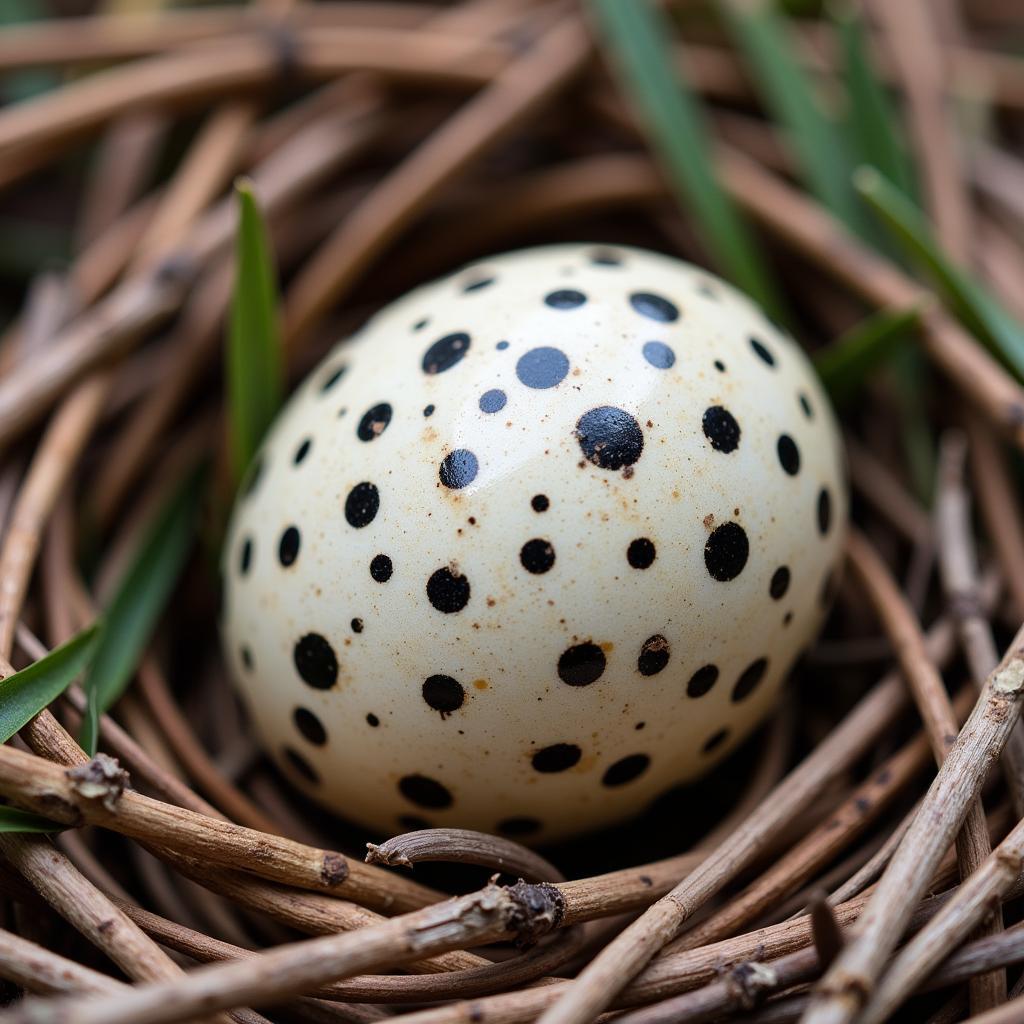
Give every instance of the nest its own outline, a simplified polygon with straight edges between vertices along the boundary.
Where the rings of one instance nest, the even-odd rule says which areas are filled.
[[[1019,451],[1024,441],[1021,155],[1024,68],[1005,47],[1024,22],[1013,1],[871,3],[860,32],[805,3],[798,18],[758,20],[741,5],[485,0],[451,3],[254,3],[54,18],[0,31],[0,73],[7,95],[39,93],[0,109],[0,527],[0,677],[38,662],[0,690],[0,721],[15,732],[0,750],[0,975],[9,982],[3,1019],[134,1024],[199,1020],[584,1024],[613,1009],[629,1024],[690,1021],[1020,1020],[1024,753],[1016,723],[1024,680],[1024,536],[1018,502]],[[774,720],[706,779],[668,794],[626,826],[538,853],[497,837],[446,829],[371,837],[304,802],[259,752],[226,681],[217,639],[216,548],[232,493],[222,348],[234,274],[232,180],[243,173],[263,210],[281,277],[284,350],[291,382],[383,303],[472,259],[518,246],[570,239],[647,246],[737,275],[736,238],[753,239],[796,334],[814,355],[843,415],[854,499],[847,567],[826,631],[797,668]],[[882,182],[910,164],[931,228],[908,249],[866,206],[904,217]],[[211,452],[199,535],[152,528]],[[104,700],[73,683],[100,609],[109,676],[127,684]],[[877,165],[851,180],[827,134],[840,124],[839,136]],[[101,751],[91,758],[78,743],[93,722]],[[191,556],[176,574],[171,537]]]

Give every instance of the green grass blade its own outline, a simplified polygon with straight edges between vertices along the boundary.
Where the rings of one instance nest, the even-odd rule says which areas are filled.
[[[898,347],[908,339],[919,324],[920,308],[912,307],[903,311],[883,310],[863,320],[814,356],[815,366],[834,402],[839,405],[852,399],[870,374],[893,356]]]
[[[54,701],[89,664],[97,645],[97,627],[93,626],[81,632],[63,645],[53,650],[37,661],[0,682],[0,743],[5,743],[36,715]]]
[[[195,524],[205,472],[197,470],[191,473],[154,518],[105,613],[95,654],[84,683],[88,702],[80,739],[82,746],[90,755],[95,753],[98,739],[99,718],[122,694],[131,678],[169,596],[181,572],[195,536]]]
[[[1024,328],[975,280],[946,257],[932,235],[921,211],[904,195],[873,168],[864,167],[857,170],[853,180],[858,190],[910,257],[928,272],[950,307],[967,328],[989,344],[1013,370],[1019,378],[1024,379]]]
[[[279,319],[279,305],[273,267],[264,223],[250,183],[243,180],[236,185],[238,204],[238,226],[236,242],[236,276],[230,319],[227,353],[227,367],[232,469],[237,485],[282,402],[284,391],[283,363]]]
[[[63,830],[66,826],[27,811],[12,807],[0,806],[0,833],[51,833]]]
[[[834,17],[843,55],[843,71],[847,94],[847,111],[846,122],[858,163],[872,165],[909,197],[916,198],[917,192],[914,172],[909,154],[902,142],[903,132],[898,113],[875,71],[870,58],[862,21],[852,9],[845,9]]]
[[[733,37],[744,54],[767,107],[784,131],[810,191],[851,229],[860,235],[866,222],[850,184],[850,175],[854,166],[837,126],[825,113],[815,99],[815,83],[802,67],[787,32],[785,21],[765,4],[743,8],[733,0],[718,0],[717,8],[723,15]]]
[[[673,27],[658,7],[647,0],[589,0],[599,32],[623,88],[645,127],[648,141],[682,207],[694,218],[702,237],[720,270],[773,314],[780,317],[783,308],[772,276],[749,229],[731,200],[718,183],[710,139],[699,102],[685,84],[685,75],[679,77],[670,46]]]

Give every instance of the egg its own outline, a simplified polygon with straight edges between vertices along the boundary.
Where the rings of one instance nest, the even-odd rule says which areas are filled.
[[[588,244],[547,246],[496,256],[401,297],[334,349],[293,395],[265,440],[240,491],[225,544],[223,641],[230,668],[264,748],[298,787],[335,812],[380,834],[430,826],[465,826],[536,843],[559,839],[635,816],[660,794],[705,772],[741,742],[772,709],[791,664],[820,628],[841,558],[847,499],[839,434],[825,393],[801,348],[740,292],[702,269],[651,251]]]

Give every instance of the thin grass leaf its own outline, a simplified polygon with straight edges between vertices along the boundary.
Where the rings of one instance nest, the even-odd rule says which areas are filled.
[[[250,183],[242,179],[235,185],[238,202],[238,228],[236,242],[236,277],[231,311],[227,352],[227,368],[232,471],[236,485],[254,455],[265,433],[281,404],[284,392],[282,346],[279,323],[279,305],[273,267],[264,223]]]
[[[843,76],[847,94],[846,127],[858,164],[872,165],[906,195],[916,199],[917,187],[911,158],[902,140],[905,136],[899,115],[871,62],[862,20],[852,8],[842,7],[833,17],[839,36],[843,57]]]
[[[921,211],[904,195],[873,168],[861,167],[854,175],[855,186],[910,257],[927,271],[950,307],[967,328],[988,344],[1013,370],[1020,379],[1024,379],[1024,329],[983,286],[947,258],[935,240]]]
[[[634,105],[646,130],[649,144],[661,164],[681,206],[694,218],[704,241],[721,271],[778,318],[782,315],[782,305],[773,278],[745,221],[718,182],[710,139],[699,101],[688,88],[685,74],[679,76],[669,41],[672,37],[672,25],[658,7],[645,0],[629,3],[618,0],[589,0],[602,39],[625,92]]]
[[[64,830],[66,826],[30,812],[7,806],[0,806],[0,833],[52,833]]]
[[[920,308],[912,307],[903,311],[883,310],[863,320],[814,356],[815,366],[834,402],[841,404],[854,397],[870,374],[892,358],[897,349],[910,337],[920,322]]]
[[[51,704],[89,664],[96,649],[98,628],[93,625],[30,665],[0,682],[0,743],[5,743],[28,723],[32,718]]]
[[[107,610],[100,630],[97,649],[83,685],[88,699],[80,740],[82,746],[91,756],[96,750],[100,716],[121,696],[131,678],[183,567],[195,535],[195,524],[205,472],[198,469],[189,475],[156,516],[144,537]]]
[[[849,181],[853,165],[838,126],[824,112],[815,99],[815,83],[803,69],[795,49],[788,36],[785,21],[765,4],[741,8],[734,0],[720,0],[717,4],[737,44],[743,52],[770,112],[783,129],[800,166],[808,188],[829,209],[857,234],[861,234],[867,222],[857,202]]]

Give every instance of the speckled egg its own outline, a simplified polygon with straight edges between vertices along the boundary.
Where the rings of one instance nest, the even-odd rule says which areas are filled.
[[[839,436],[826,396],[802,350],[742,294],[704,270],[663,255],[621,246],[557,245],[496,256],[413,292],[379,312],[356,336],[338,345],[295,393],[275,424],[242,485],[226,543],[224,643],[231,670],[266,749],[299,788],[348,819],[384,834],[428,825],[472,827],[536,843],[628,819],[669,788],[703,773],[747,736],[773,706],[788,670],[820,626],[841,554],[847,502]]]

